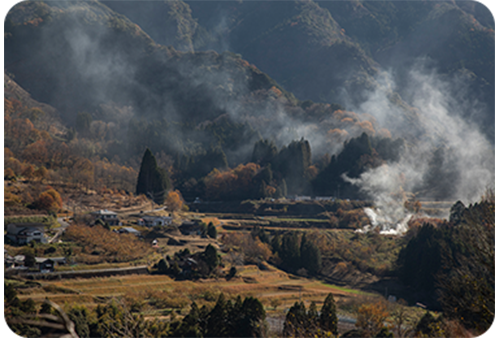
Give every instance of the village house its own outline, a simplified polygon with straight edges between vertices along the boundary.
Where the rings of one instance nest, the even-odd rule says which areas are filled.
[[[138,225],[143,226],[151,227],[156,226],[167,226],[172,224],[172,217],[162,216],[144,216],[137,221]]]
[[[48,258],[44,257],[35,257],[34,268],[42,273],[50,272],[54,271],[55,266],[60,265],[66,264],[67,262],[65,257],[52,257]],[[25,264],[25,255],[17,255],[13,257],[7,254],[4,257],[4,262],[5,268],[9,269],[24,270],[29,269]]]
[[[316,196],[315,199],[317,201],[334,201],[335,199],[334,197],[328,196]]]
[[[45,225],[41,223],[12,223],[7,226],[7,232],[6,237],[16,244],[22,245],[27,244],[32,241],[43,243],[47,242],[45,235]]]
[[[139,237],[141,236],[141,233],[137,230],[131,227],[124,227],[120,229],[119,228],[118,233],[122,234],[126,233],[131,234],[133,234]]]
[[[296,196],[298,195],[289,197],[286,198],[292,201],[310,201],[311,199],[311,197],[309,196]]]
[[[188,221],[184,221],[178,228],[180,232],[184,235],[200,235],[201,231],[201,227],[199,223],[198,222]]]
[[[55,266],[62,265],[66,264],[67,262],[65,257],[52,257],[48,258],[42,257],[37,257],[35,258],[36,262],[36,266],[39,271],[43,273],[49,272],[53,272],[55,267]]]
[[[102,210],[100,210],[92,212],[91,213],[92,216],[94,216],[94,220],[96,221],[100,219],[101,220],[111,226],[116,226],[121,225],[121,223],[118,217],[117,213],[114,212],[106,209]]]
[[[11,256],[5,252],[4,253],[4,267],[7,269],[27,269],[24,265],[24,260],[25,256],[21,255]]]

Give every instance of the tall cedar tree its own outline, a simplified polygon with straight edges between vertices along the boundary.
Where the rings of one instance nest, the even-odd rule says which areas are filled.
[[[300,254],[300,258],[301,266],[307,269],[310,274],[314,274],[318,273],[321,268],[322,264],[322,260],[321,253],[318,247],[312,241],[308,240],[304,232],[301,241]]]
[[[170,181],[166,171],[158,166],[155,158],[149,148],[145,152],[142,161],[137,183],[136,191],[136,195],[143,194],[153,199],[155,203],[160,204],[164,203],[167,190],[170,188]]]
[[[281,242],[281,246],[278,254],[282,261],[285,268],[290,270],[295,271],[301,267],[300,256],[300,243],[296,232],[288,232],[283,235]]]
[[[303,302],[295,302],[295,304],[291,307],[287,313],[282,333],[284,337],[302,336],[308,321],[306,309]]]
[[[329,293],[324,302],[321,311],[319,322],[320,326],[322,330],[331,332],[335,337],[338,333],[337,328],[338,324],[338,320],[336,312],[336,306],[334,298],[332,293]]]

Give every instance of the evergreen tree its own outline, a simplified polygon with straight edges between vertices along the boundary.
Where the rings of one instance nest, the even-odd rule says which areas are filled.
[[[466,209],[465,205],[460,201],[458,201],[450,208],[449,222],[453,224],[454,225],[458,225],[462,219],[464,212]]]
[[[288,189],[294,194],[297,194],[302,192],[308,182],[306,175],[306,170],[311,164],[311,151],[309,141],[302,139],[299,141],[294,141],[280,151],[278,155],[273,162],[272,166],[281,176],[287,180]]]
[[[344,174],[351,178],[358,178],[366,169],[377,166],[380,162],[380,158],[375,150],[371,145],[370,139],[365,132],[357,138],[352,139],[344,144],[344,148],[338,156],[333,155],[328,166],[322,171],[318,175],[312,182],[314,192],[318,195],[327,195],[339,197],[363,198],[363,196],[358,187],[354,186],[342,178]]]
[[[442,266],[437,275],[437,284],[440,304],[446,317],[458,320],[465,328],[483,332],[491,326],[495,315],[495,208],[494,196],[483,198],[482,202],[471,205],[463,210],[460,217],[456,216],[455,224],[451,229],[451,238],[444,238],[451,248],[443,251]],[[452,210],[456,208],[458,201]]]
[[[215,226],[214,226],[212,222],[210,222],[207,229],[207,235],[211,238],[215,239],[217,236],[217,230]]]
[[[90,130],[90,126],[92,122],[92,117],[89,113],[85,112],[79,112],[76,117],[76,121],[75,126],[76,130],[83,135],[88,135],[88,134]]]
[[[163,204],[165,199],[166,193],[170,186],[170,181],[168,175],[165,170],[157,166],[156,159],[150,150],[146,149],[142,160],[136,188],[136,195],[143,194],[152,199],[158,204]]]
[[[68,316],[71,321],[75,324],[75,330],[80,338],[85,338],[90,337],[89,317],[86,307],[75,307],[68,312]]]
[[[203,254],[203,259],[208,266],[211,273],[219,264],[219,258],[217,252],[217,250],[210,244],[208,244]]]
[[[303,234],[301,244],[300,252],[300,256],[301,266],[307,269],[310,274],[316,274],[321,269],[322,261],[321,253],[318,247],[311,241],[307,239],[305,234]]]
[[[315,302],[313,302],[315,301],[311,302],[307,315],[309,320],[312,324],[316,324],[316,323],[318,320],[319,319],[317,310]]]
[[[238,295],[233,305],[231,302],[228,307],[228,330],[227,332],[229,337],[238,337],[243,336],[240,334],[241,330],[241,325],[244,318],[243,307],[243,303],[240,296]]]
[[[263,166],[272,162],[278,154],[278,150],[276,146],[272,141],[266,140],[260,140],[255,143],[253,152],[251,162],[257,163]]]
[[[221,293],[218,298],[216,304],[208,316],[207,325],[207,331],[205,336],[210,337],[224,337],[228,336],[228,332],[227,321],[228,318],[227,303],[223,294]]]
[[[182,321],[186,323],[187,325],[192,326],[198,325],[198,323],[200,319],[200,309],[198,308],[198,304],[195,303],[197,302],[192,302],[191,305],[191,309],[190,309],[188,314],[187,315]]]
[[[329,293],[324,302],[321,310],[321,314],[319,320],[320,327],[322,330],[331,332],[335,337],[338,333],[338,320],[336,312],[336,306],[334,298],[332,293]]]
[[[270,244],[270,239],[268,234],[262,227],[255,225],[252,230],[251,233],[251,234],[253,238],[257,238],[257,236],[262,243]]]
[[[182,321],[181,325],[175,329],[172,333],[173,336],[178,337],[203,337],[200,327],[200,311],[196,303],[192,301],[190,312],[186,315]]]
[[[266,313],[262,304],[259,300],[253,297],[246,297],[241,307],[241,312],[243,316],[239,322],[239,328],[236,336],[241,337],[263,337],[265,332],[264,331],[264,322],[266,315]]]
[[[279,256],[281,259],[285,268],[290,269],[294,271],[300,268],[300,246],[298,238],[296,232],[288,232],[283,235],[281,242],[281,246],[279,252]]]
[[[306,325],[307,327],[308,318],[306,310],[303,302],[296,302],[288,311],[285,319],[283,331],[283,337],[289,337],[304,336]]]
[[[267,166],[263,168],[261,174],[263,179],[266,184],[271,184],[273,177],[272,169],[270,164],[267,165]]]
[[[421,296],[428,304],[437,305],[435,301],[436,295],[436,285],[437,275],[442,268],[442,262],[445,252],[449,249],[452,242],[449,233],[444,229],[436,228],[432,225],[426,223],[420,227],[416,236],[412,238],[404,248],[400,251],[397,262],[398,268],[397,272],[400,279],[406,285],[411,286],[423,294]]]
[[[275,252],[279,254],[281,250],[281,245],[282,241],[281,240],[281,236],[277,234],[275,234],[272,239],[271,244],[271,245],[273,252]]]
[[[158,272],[162,273],[163,274],[167,274],[169,270],[169,264],[166,259],[161,259],[158,263]]]

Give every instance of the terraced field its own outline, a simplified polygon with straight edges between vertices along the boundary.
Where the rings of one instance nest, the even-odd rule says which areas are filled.
[[[228,281],[224,279],[204,279],[196,281],[177,281],[163,275],[140,275],[118,276],[102,278],[76,279],[70,279],[55,281],[42,281],[39,286],[27,289],[20,295],[21,299],[31,298],[36,301],[43,301],[46,297],[60,304],[73,304],[77,303],[92,307],[109,299],[122,296],[127,298],[144,300],[146,304],[144,308],[145,314],[163,313],[174,310],[180,313],[188,311],[190,302],[195,301],[199,304],[213,304],[219,293],[223,292],[230,297],[243,296],[253,296],[259,298],[270,312],[277,313],[282,313],[296,301],[303,300],[308,304],[311,300],[320,304],[328,293],[332,292],[337,300],[363,296],[371,297],[372,295],[323,283],[320,281],[292,276],[280,270],[272,268],[263,271],[253,265],[238,267],[238,273],[236,277]]]

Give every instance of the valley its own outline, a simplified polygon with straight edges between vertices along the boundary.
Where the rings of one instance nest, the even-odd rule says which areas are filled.
[[[22,1],[6,12],[4,40],[4,316],[12,332],[25,337],[364,337],[475,337],[487,331],[493,322],[495,305],[495,276],[494,19],[488,8],[474,1],[168,1]]]

